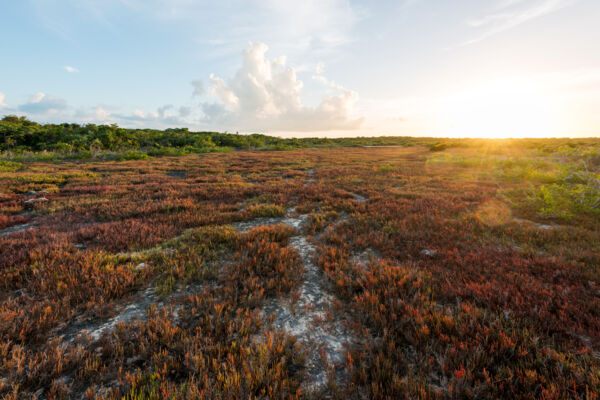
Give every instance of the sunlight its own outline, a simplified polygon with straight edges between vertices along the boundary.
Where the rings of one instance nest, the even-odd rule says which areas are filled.
[[[502,138],[544,137],[560,134],[560,125],[561,112],[552,99],[544,96],[543,90],[524,80],[513,79],[492,82],[460,93],[447,99],[444,103],[445,107],[440,117],[440,135],[451,137]]]

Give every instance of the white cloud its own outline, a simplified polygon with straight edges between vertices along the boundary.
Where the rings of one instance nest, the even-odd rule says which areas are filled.
[[[5,98],[6,98],[4,93],[0,92],[0,109],[4,108],[5,106],[6,108],[6,104],[4,102]]]
[[[67,102],[63,99],[57,98],[47,94],[40,92],[32,96],[27,103],[23,104],[18,107],[19,111],[37,115],[50,114],[56,114],[67,109]]]
[[[82,108],[78,108],[74,110],[67,111],[59,116],[59,122],[63,122],[66,120],[70,120],[85,124],[89,123],[100,124],[108,124],[113,122],[113,118],[112,114],[108,111],[106,106],[100,106],[100,105],[90,109]]]
[[[138,15],[146,14],[160,23],[170,23],[175,21],[179,24],[187,24],[201,43],[212,47],[206,57],[220,57],[234,55],[248,40],[255,41],[268,40],[272,47],[296,59],[302,58],[307,63],[314,63],[324,55],[330,55],[344,50],[342,46],[356,40],[351,30],[366,14],[365,8],[349,0],[306,0],[299,2],[276,0],[231,0],[220,2],[213,2],[186,0],[106,0],[102,3],[119,3],[128,7]],[[103,5],[106,15],[109,15],[110,7]]]
[[[174,107],[171,105],[165,105],[157,108],[156,111],[145,112],[139,109],[134,109],[131,113],[118,112],[118,109],[108,106],[100,105],[93,108],[85,109],[81,108],[74,111],[70,110],[66,110],[61,116],[62,121],[67,120],[82,123],[108,124],[115,123],[121,126],[128,127],[153,128],[163,128],[172,127],[175,125],[189,125],[181,118],[186,112],[186,107],[180,107],[178,112],[173,111]],[[113,109],[117,111],[112,112],[108,111]]]
[[[294,44],[300,48],[307,49],[312,48],[319,51],[335,50],[339,46],[351,42],[353,39],[350,33],[350,29],[361,17],[364,11],[353,5],[348,0],[306,0],[300,3],[296,2],[273,0],[261,1],[262,11],[266,16],[265,20],[283,36],[282,38],[295,40]]]
[[[131,114],[117,113],[111,114],[112,120],[123,126],[129,126],[133,125],[145,128],[163,128],[177,126],[190,126],[190,122],[185,118],[191,115],[191,109],[188,107],[182,106],[176,109],[173,105],[168,104],[158,107],[155,111],[145,112],[136,108]]]
[[[208,93],[216,99],[217,103],[203,105],[203,110],[209,122],[221,124],[231,128],[246,130],[315,131],[359,129],[364,118],[352,118],[352,109],[358,98],[358,93],[326,80],[333,93],[324,97],[316,107],[309,107],[302,102],[301,97],[302,81],[297,78],[295,68],[286,65],[286,60],[282,56],[271,61],[265,57],[268,47],[265,43],[250,43],[243,53],[243,64],[234,76],[226,81],[221,78],[211,74]]]
[[[313,74],[312,79],[317,81],[325,85],[328,85],[329,82],[328,82],[327,78],[321,75],[314,75]]]
[[[210,76],[211,85],[209,89],[209,93],[213,96],[218,98],[225,106],[232,110],[236,110],[239,104],[239,99],[233,91],[227,87],[227,85],[223,79],[214,76],[212,73]]]
[[[502,32],[509,30],[532,20],[560,10],[572,4],[578,0],[505,0],[495,7],[495,11],[474,20],[468,21],[468,25],[474,28],[482,29],[484,31],[477,36],[462,43],[461,47],[479,42]]]
[[[99,105],[94,111],[94,116],[95,120],[100,121],[106,121],[108,120],[110,116],[110,112],[109,112]]]
[[[138,109],[137,109],[133,111],[132,115],[141,119],[144,119],[145,117],[145,116],[144,112]]]
[[[321,75],[314,75],[313,74],[312,79],[317,81],[327,86],[332,89],[338,90],[342,92],[346,90],[344,87],[336,83],[335,81],[327,79],[325,76]]]
[[[66,72],[71,73],[76,73],[80,72],[77,68],[70,66],[67,65],[63,67]]]

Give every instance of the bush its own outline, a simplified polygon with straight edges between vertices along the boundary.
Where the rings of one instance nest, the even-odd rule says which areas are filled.
[[[600,188],[596,186],[584,184],[568,185],[561,183],[555,183],[553,184],[546,184],[534,189],[532,194],[527,199],[526,204],[535,209],[540,216],[547,218],[556,218],[565,220],[569,220],[578,214],[586,214],[595,215],[600,214]]]
[[[1,161],[0,159],[0,172],[14,172],[18,170],[22,167],[22,164],[17,162],[5,161]]]
[[[91,151],[81,151],[69,154],[66,158],[68,159],[75,160],[82,160],[89,159],[93,158],[93,155]]]
[[[245,210],[249,214],[254,218],[267,217],[280,217],[285,215],[285,209],[279,205],[271,204],[259,204],[255,205],[251,205]]]
[[[436,152],[445,150],[450,147],[448,143],[442,142],[438,142],[429,146],[429,150],[432,152]]]
[[[130,160],[144,160],[149,158],[149,155],[146,153],[133,150],[130,150],[117,156],[117,160],[119,161]]]
[[[187,149],[183,148],[165,147],[159,147],[161,148],[152,149],[148,151],[148,155],[153,156],[179,156],[184,155],[189,153]]]
[[[395,167],[389,164],[383,164],[385,165],[381,165],[376,169],[380,172],[391,172],[395,170]]]

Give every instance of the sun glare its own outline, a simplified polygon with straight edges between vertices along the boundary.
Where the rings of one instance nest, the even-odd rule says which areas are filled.
[[[448,98],[444,103],[444,107],[440,121],[441,135],[451,137],[500,138],[545,137],[559,133],[560,119],[559,109],[550,98],[544,96],[543,90],[523,80],[504,80],[483,85]]]

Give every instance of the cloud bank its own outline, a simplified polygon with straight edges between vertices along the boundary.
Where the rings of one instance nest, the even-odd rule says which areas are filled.
[[[216,102],[204,102],[201,107],[207,123],[254,130],[307,131],[350,130],[360,128],[365,119],[352,117],[353,106],[359,98],[357,93],[338,85],[328,87],[331,92],[324,96],[316,106],[312,107],[303,103],[301,97],[304,84],[297,76],[295,68],[286,65],[286,57],[280,57],[270,60],[265,57],[269,47],[263,43],[250,43],[243,53],[243,63],[234,76],[226,80],[211,73],[208,93]]]
[[[29,101],[17,107],[19,111],[35,115],[50,114],[56,114],[67,109],[67,104],[66,100],[48,95],[42,92],[40,92],[30,97]]]

